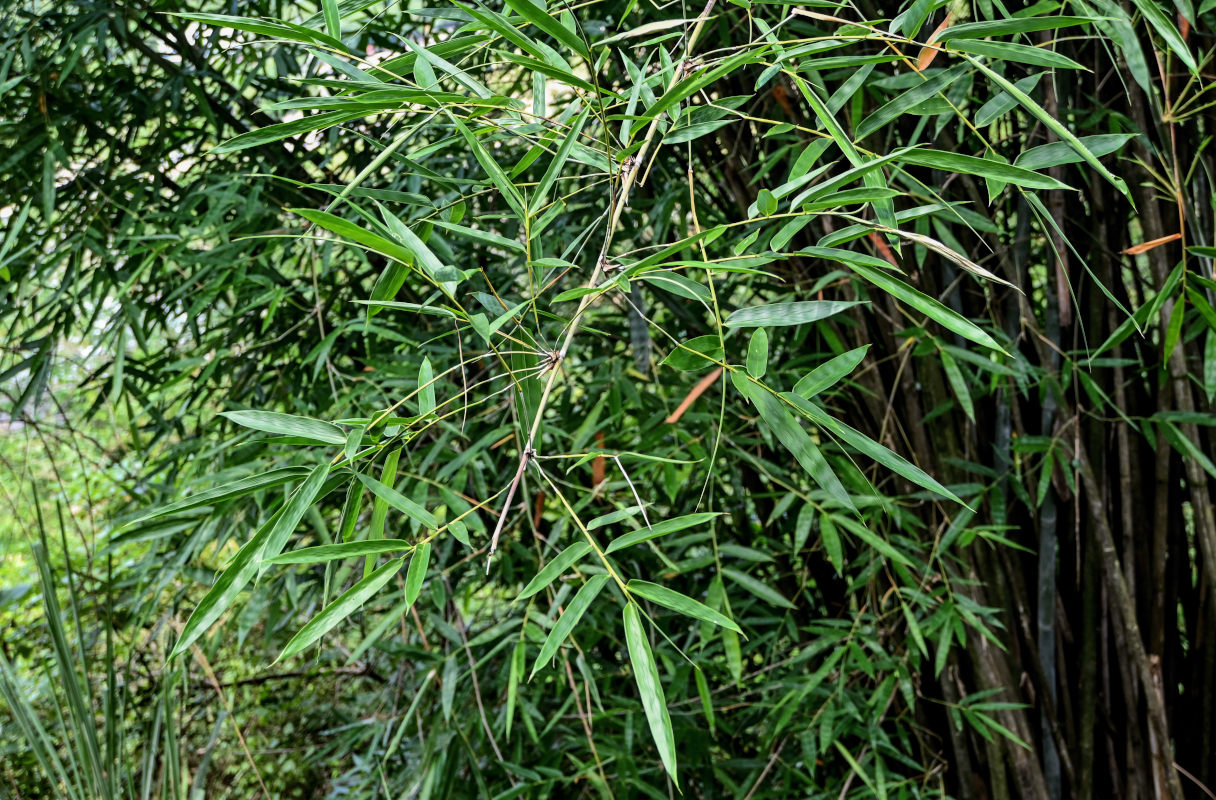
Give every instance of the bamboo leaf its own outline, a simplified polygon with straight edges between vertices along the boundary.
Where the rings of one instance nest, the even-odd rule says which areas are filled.
[[[959,64],[936,73],[920,84],[906,91],[883,105],[858,125],[856,131],[857,138],[861,139],[884,127],[905,114],[914,107],[936,96],[968,71],[966,64]]]
[[[1022,167],[1006,164],[995,160],[936,150],[912,149],[904,152],[901,158],[903,162],[947,171],[975,175],[1031,189],[1056,189],[1073,190],[1069,186],[1049,176],[1042,175]]]
[[[1085,160],[1072,146],[1065,142],[1051,142],[1022,152],[1014,159],[1014,165],[1025,169],[1038,170],[1070,163],[1079,163]],[[1096,157],[1101,157],[1120,150],[1130,140],[1135,138],[1136,134],[1102,134],[1091,136],[1079,137],[1078,141]]]
[[[547,12],[530,0],[506,0],[506,4],[516,13],[556,40],[562,43],[587,60],[592,56],[586,45],[579,36],[567,28]]]
[[[393,578],[402,566],[402,559],[394,559],[361,580],[339,597],[305,625],[288,643],[276,661],[281,661],[301,652],[351,615]]]
[[[963,505],[963,501],[938,481],[893,451],[827,414],[824,410],[812,402],[792,393],[780,395],[801,411],[813,422],[839,438],[851,447],[913,483]]]
[[[407,607],[413,606],[420,594],[428,570],[431,548],[430,541],[424,541],[416,547],[410,559],[405,582],[405,602]]]
[[[1171,51],[1181,60],[1191,73],[1197,73],[1198,67],[1185,41],[1174,24],[1157,3],[1152,0],[1131,0],[1136,7],[1162,38]]]
[[[265,560],[270,564],[312,564],[357,557],[410,550],[414,547],[404,540],[394,539],[378,539],[374,540],[355,541],[310,547],[283,553]]]
[[[377,496],[425,528],[434,529],[439,527],[437,520],[431,513],[421,506],[390,487],[370,476],[362,473],[356,473],[355,477]]]
[[[216,487],[192,494],[184,499],[159,507],[123,524],[124,528],[133,526],[155,518],[162,517],[248,495],[260,490],[277,486],[308,474],[307,467],[284,467],[245,477]]]
[[[439,228],[469,239],[491,246],[522,254],[526,252],[525,246],[517,240],[513,240],[479,228],[472,228],[451,223],[443,220],[434,219],[429,222]]]
[[[864,301],[798,301],[800,302],[776,303],[739,309],[731,314],[724,324],[731,327],[785,326],[804,324],[821,320],[833,316],[853,307],[864,304]]]
[[[333,39],[340,40],[341,36],[341,19],[336,0],[322,0],[322,8],[328,34]]]
[[[820,532],[825,554],[838,575],[843,575],[844,566],[843,545],[835,524],[830,516],[825,515],[820,518]]]
[[[717,335],[706,335],[689,340],[672,351],[661,363],[679,370],[692,371],[708,368],[724,360],[724,352],[721,340]]]
[[[747,371],[750,376],[760,380],[766,374],[769,352],[768,335],[764,328],[759,328],[752,336],[749,342],[746,364]]]
[[[265,522],[248,542],[242,546],[203,598],[194,609],[185,624],[169,656],[170,661],[182,654],[222,616],[228,611],[236,597],[257,572],[262,553],[274,527],[282,516],[285,509],[280,509]]]
[[[590,107],[583,109],[571,124],[568,130],[564,132],[564,137],[554,157],[533,194],[530,209],[534,214],[543,208],[550,192],[571,154],[586,121],[590,114]],[[521,0],[522,3],[530,0]]]
[[[450,115],[453,123],[465,139],[476,159],[482,167],[490,181],[498,190],[503,199],[520,219],[527,218],[526,208],[517,188],[469,128],[456,117]],[[530,5],[530,0],[515,0],[521,3]]]
[[[776,399],[767,389],[747,381],[739,381],[735,384],[741,387],[746,395],[755,403],[761,418],[782,444],[791,452],[802,467],[820,487],[845,508],[856,510],[854,503],[818,447],[782,402]]]
[[[951,50],[960,51],[1001,61],[1011,61],[1054,69],[1086,69],[1082,64],[1045,47],[1033,46],[1008,42],[989,41],[978,39],[958,38],[949,45]]]
[[[422,417],[433,412],[436,407],[436,396],[434,382],[434,370],[428,357],[424,357],[418,373],[418,393],[419,413]]]
[[[733,568],[723,567],[721,573],[761,600],[771,605],[792,610],[796,606],[777,591],[767,584],[747,574]]]
[[[627,587],[631,593],[684,615],[715,624],[742,634],[738,626],[726,616],[687,596],[663,586],[645,581],[635,579],[628,582]]]
[[[831,248],[805,248],[802,253],[845,263],[862,278],[901,301],[920,311],[942,326],[978,344],[1004,352],[994,339],[976,325],[934,299],[920,292],[848,251]]]
[[[616,539],[605,549],[605,553],[609,554],[642,542],[692,527],[701,525],[721,515],[721,512],[701,512],[662,521],[648,528],[632,532]]]
[[[340,217],[327,212],[308,209],[297,208],[291,210],[318,226],[408,266],[412,266],[416,259],[415,253],[399,244]],[[376,297],[374,292],[373,299],[388,299],[385,297]]]
[[[939,354],[947,379],[968,419],[973,423],[975,422],[975,414],[972,399],[965,379],[961,369],[950,353],[942,349]]]
[[[793,392],[802,397],[808,399],[836,384],[858,366],[868,352],[870,345],[865,345],[834,357],[810,372],[795,384]]]
[[[521,600],[532,596],[544,589],[591,550],[591,546],[585,541],[579,541],[563,550],[560,554],[548,562],[526,586],[516,599]]]
[[[662,686],[649,642],[642,627],[637,606],[633,603],[627,603],[623,615],[626,642],[632,667],[652,736],[665,769],[673,782],[678,786],[678,782],[674,735]]]
[[[958,39],[980,39],[990,37],[1015,35],[1050,30],[1056,30],[1066,27],[1090,23],[1091,19],[1084,17],[1052,16],[1039,16],[966,23],[949,27],[938,36],[938,41],[943,42]]]
[[[607,574],[602,573],[593,576],[581,587],[552,628],[543,644],[529,676],[529,681],[539,671],[541,667],[550,661],[563,641],[568,637],[609,578]]]
[[[346,433],[336,425],[312,418],[267,411],[221,411],[221,415],[241,426],[265,432],[287,436],[300,437],[323,443],[345,445]]]
[[[355,119],[364,115],[365,109],[350,111],[327,111],[290,121],[270,125],[238,135],[212,148],[210,152],[215,155],[226,154],[253,147],[263,146],[289,137],[320,130]]]
[[[298,526],[304,515],[317,499],[329,473],[329,465],[321,464],[316,466],[305,480],[288,499],[283,513],[273,527],[266,541],[265,549],[261,556],[264,560],[273,558],[281,552],[288,539]],[[259,571],[265,571],[265,562]]]
[[[994,82],[1015,98],[1029,112],[1055,133],[1058,137],[1069,145],[1086,162],[1130,200],[1131,198],[1125,182],[1113,174],[1099,162],[1096,156],[1088,150],[1080,140],[1059,121],[1053,117],[1026,94],[1005,78],[973,57],[964,55],[967,60],[981,70]]]

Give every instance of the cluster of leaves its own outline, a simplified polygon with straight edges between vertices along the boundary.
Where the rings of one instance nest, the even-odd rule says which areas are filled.
[[[611,1],[576,10],[524,0],[411,9],[327,0],[314,10],[276,3],[221,15],[174,7],[116,22],[99,3],[30,16],[5,34],[15,45],[0,77],[0,90],[41,111],[40,138],[12,120],[3,135],[21,144],[3,167],[6,181],[42,188],[11,208],[0,261],[12,307],[14,412],[39,414],[59,343],[84,334],[104,352],[89,383],[96,410],[119,407],[143,464],[100,554],[140,559],[123,586],[135,641],[167,660],[156,719],[166,726],[194,664],[226,698],[209,664],[247,647],[270,674],[350,676],[362,686],[348,723],[308,730],[308,762],[330,769],[329,792],[512,797],[572,793],[712,796],[939,796],[972,792],[961,765],[968,752],[997,753],[1018,776],[1033,740],[1017,687],[996,665],[1016,626],[980,584],[995,554],[1038,544],[1031,523],[1050,496],[1075,497],[1088,461],[1054,421],[1080,389],[1101,413],[1123,412],[1091,376],[1099,356],[1164,318],[1164,354],[1207,331],[1210,274],[1180,265],[1141,296],[1099,276],[1065,234],[1058,204],[1080,188],[1132,209],[1133,192],[1111,164],[1142,122],[1061,108],[1059,87],[1112,46],[1147,91],[1152,81],[1132,25],[1145,22],[1187,73],[1200,68],[1174,21],[1147,0],[1134,18],[1112,2],[1043,3],[1012,14],[997,3],[912,2],[890,19],[843,4],[723,3],[679,12]],[[69,796],[177,793],[201,772],[128,765],[129,785],[78,787],[8,670],[3,685],[52,784]],[[1069,297],[1053,275],[1072,255],[1083,294],[1120,316],[1083,357],[1039,353],[1036,334],[1055,344]],[[89,744],[85,691],[68,694],[81,760],[123,760],[123,747]],[[1155,422],[1187,462],[1210,467],[1184,418]],[[1047,417],[1037,438],[1010,432],[1019,403]],[[72,101],[73,82],[114,84],[94,109]],[[97,645],[55,651],[63,672]],[[225,716],[193,736],[215,743]],[[131,79],[150,63],[161,86]]]

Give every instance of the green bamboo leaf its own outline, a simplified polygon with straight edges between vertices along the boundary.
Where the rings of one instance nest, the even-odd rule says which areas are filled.
[[[678,789],[678,780],[674,736],[667,706],[654,657],[640,620],[638,607],[633,603],[627,603],[623,615],[626,642],[635,678],[651,733],[666,771]]]
[[[843,575],[844,561],[842,542],[834,522],[830,516],[825,515],[820,518],[820,527],[821,541],[829,561],[838,575]]]
[[[794,82],[831,138],[854,168],[862,166],[867,161],[858,151],[853,141],[831,111],[810,85],[799,76],[793,75]],[[801,157],[796,165],[797,167],[803,163]],[[799,173],[797,168],[792,172]]]
[[[584,58],[589,60],[591,56],[590,52],[586,45],[578,35],[567,28],[558,20],[530,0],[506,0],[506,5],[522,17],[553,38],[562,43]]]
[[[288,499],[284,511],[270,532],[264,550],[261,554],[262,559],[274,558],[281,552],[288,539],[298,526],[304,515],[317,499],[329,473],[329,465],[321,464],[316,466],[305,480]],[[259,570],[259,574],[265,571],[266,565],[264,560]]]
[[[900,160],[905,163],[913,164],[951,172],[969,174],[1033,189],[1056,189],[1073,190],[1069,186],[1055,179],[1018,166],[1009,165],[996,160],[936,150],[911,149],[904,152]]]
[[[939,482],[901,456],[849,426],[832,417],[816,404],[793,393],[786,393],[781,395],[802,412],[815,424],[837,437],[853,448],[911,482],[960,504],[965,505],[961,499]]]
[[[357,481],[352,481],[349,486],[340,517],[337,540],[343,542],[350,542],[362,508],[363,488]]]
[[[855,306],[864,304],[864,301],[801,301],[797,302],[776,303],[739,309],[731,314],[724,324],[729,327],[786,326],[809,323],[828,318]]]
[[[1154,0],[1133,0],[1133,3],[1162,38],[1170,49],[1187,67],[1193,73],[1198,73],[1198,67],[1185,41],[1172,21]]]
[[[322,0],[322,8],[328,34],[333,39],[340,40],[341,36],[341,19],[336,0]]]
[[[560,575],[589,552],[592,547],[585,541],[580,541],[568,547],[545,565],[516,598],[518,600],[526,599],[541,591]]]
[[[735,383],[755,404],[762,420],[782,444],[791,452],[802,467],[821,488],[844,507],[855,511],[856,507],[818,447],[787,408],[765,388],[746,380],[740,380]]]
[[[591,110],[588,106],[574,120],[566,131],[556,154],[541,179],[532,198],[530,208],[533,213],[538,212],[544,206],[550,191],[561,174],[566,162],[569,158],[585,123],[590,114]]]
[[[1015,158],[1014,165],[1025,169],[1038,170],[1065,164],[1082,162],[1084,159],[1067,142],[1052,142],[1025,150]],[[1079,137],[1078,141],[1095,156],[1100,157],[1118,151],[1130,140],[1135,138],[1136,134],[1102,134],[1090,136]]]
[[[715,718],[712,697],[703,670],[697,667],[694,671],[694,676],[698,692],[709,729],[711,737],[715,734]]]
[[[648,272],[632,279],[636,281],[641,280],[689,300],[703,302],[707,305],[712,304],[712,294],[706,286],[674,271],[659,270]]]
[[[967,64],[958,64],[950,68],[936,73],[920,84],[904,92],[886,103],[865,119],[856,128],[856,138],[861,139],[882,128],[905,114],[914,107],[936,96],[950,86],[953,82],[968,72]]]
[[[758,328],[750,339],[746,361],[746,368],[749,375],[754,378],[762,379],[767,369],[769,350],[768,334],[764,328]]]
[[[439,70],[450,76],[453,80],[471,92],[480,100],[489,100],[493,99],[493,94],[487,87],[464,70],[444,58],[440,54],[439,47],[424,47],[416,43],[410,37],[405,37],[400,40],[405,43],[417,60],[414,64],[416,69],[417,61],[424,61],[434,70]]]
[[[420,594],[429,565],[431,549],[431,543],[427,541],[418,545],[411,556],[405,583],[405,602],[408,608],[413,606]]]
[[[532,71],[591,93],[602,94],[606,96],[617,96],[615,92],[605,87],[598,88],[592,83],[576,75],[566,66],[557,67],[545,61],[499,50],[498,53],[506,60]]]
[[[221,617],[228,611],[236,597],[244,587],[257,573],[261,556],[271,532],[283,515],[285,509],[281,508],[264,523],[247,543],[241,547],[228,565],[192,612],[184,626],[169,656],[170,661],[183,653]]]
[[[726,59],[714,68],[698,72],[678,82],[647,108],[645,117],[652,120],[678,103],[707,87],[724,76],[747,64],[758,62],[769,49],[767,45],[758,48],[746,49]],[[514,0],[525,4],[529,0]]]
[[[721,573],[761,600],[771,605],[793,610],[796,606],[776,590],[767,584],[745,573],[730,567],[723,567]]]
[[[684,615],[730,629],[742,634],[741,629],[728,617],[687,596],[663,586],[645,581],[635,579],[628,582],[627,587],[631,593]]]
[[[642,511],[641,506],[634,506],[627,508],[618,510],[595,518],[588,522],[586,526],[587,530],[594,530],[601,527],[618,522],[636,515]]]
[[[863,524],[842,516],[838,521],[840,525],[859,538],[871,548],[888,559],[913,568],[917,566],[908,556],[896,549],[888,542]]]
[[[1011,61],[1054,69],[1086,69],[1082,64],[1045,47],[1041,47],[1015,43],[962,38],[954,40],[949,49],[987,57],[1001,61]]]
[[[875,286],[923,313],[946,328],[974,342],[999,351],[1005,352],[993,338],[973,323],[934,299],[916,290],[852,252],[833,248],[812,247],[804,249],[801,254],[816,256],[847,264],[858,275]]]
[[[467,227],[436,219],[431,219],[430,224],[458,235],[490,246],[504,249],[521,254],[526,252],[525,246],[517,240],[513,240],[481,229]]]
[[[681,530],[701,525],[723,514],[719,512],[700,512],[658,522],[653,526],[626,534],[616,539],[606,548],[605,553],[612,553],[642,542]]]
[[[468,127],[456,117],[449,115],[453,123],[467,142],[476,159],[482,167],[490,181],[498,190],[504,200],[520,219],[525,219],[527,214],[523,200],[514,184]],[[516,0],[525,4],[530,4],[530,0]]]
[[[283,553],[265,561],[270,564],[311,564],[364,556],[411,550],[414,546],[404,540],[394,539],[377,539],[316,546]]]
[[[216,487],[192,494],[184,499],[159,507],[123,524],[123,528],[139,524],[155,518],[166,516],[244,496],[260,490],[277,486],[308,474],[308,469],[304,467],[284,467],[245,477]]]
[[[756,204],[757,209],[760,215],[765,216],[770,216],[776,212],[778,208],[778,201],[771,191],[767,189],[761,189],[757,197]]]
[[[607,574],[602,573],[593,576],[581,587],[552,628],[543,644],[529,676],[529,681],[539,671],[541,667],[550,661],[563,641],[568,637],[609,578]]]
[[[952,388],[964,412],[971,422],[975,423],[974,405],[965,379],[960,367],[951,355],[942,348],[939,352],[943,369]]]
[[[169,12],[169,16],[174,16],[217,27],[244,31],[281,39],[311,44],[322,44],[330,46],[340,51],[345,49],[337,37],[299,26],[252,17],[205,13],[179,13]]]
[[[274,412],[249,410],[221,412],[221,415],[241,426],[265,432],[287,436],[300,437],[323,443],[345,445],[346,433],[339,427],[331,423],[311,418]]]
[[[435,529],[439,527],[438,522],[434,516],[423,507],[376,479],[362,473],[356,473],[356,478],[374,494],[424,527],[430,529]]]
[[[978,127],[986,127],[1016,107],[1019,101],[1007,92],[997,92],[991,99],[978,109],[974,115],[974,124]],[[1046,73],[1040,72],[1028,76],[1017,81],[1014,85],[1022,91],[1028,94],[1033,91],[1042,78]]]
[[[696,123],[679,127],[672,130],[663,138],[664,144],[673,145],[690,142],[707,135],[723,127],[733,124],[738,121],[734,117],[726,119]]]
[[[1216,397],[1216,329],[1210,329],[1206,335],[1204,349],[1203,372],[1203,385],[1206,396],[1210,405]]]
[[[1113,174],[1098,161],[1097,157],[1086,148],[1076,136],[1025,93],[1008,80],[975,58],[964,54],[964,58],[986,74],[994,82],[1010,94],[1029,112],[1077,152],[1086,162],[1130,200],[1131,198],[1125,182]]]
[[[417,234],[383,206],[377,203],[381,210],[383,219],[393,235],[404,244],[405,250],[417,260],[406,263],[416,263],[434,284],[438,286],[450,299],[456,287],[461,280],[457,271],[446,266]]]
[[[486,28],[499,35],[525,52],[555,68],[569,72],[569,67],[565,60],[550,46],[536,41],[522,33],[504,17],[491,9],[455,2],[455,5],[483,24]]]
[[[378,495],[374,498],[371,516],[364,539],[373,540],[384,538],[384,532],[389,506],[388,500]],[[402,448],[398,447],[391,450],[385,458],[382,466],[380,482],[387,487],[394,486]],[[369,575],[374,568],[375,559],[366,559],[364,567],[364,576]]]
[[[519,684],[526,666],[526,642],[521,638],[516,644],[511,657],[509,669],[506,705],[506,737],[509,741],[511,731]]]
[[[436,407],[436,398],[433,367],[428,357],[424,357],[418,373],[418,399],[420,416],[424,416],[434,411]]]
[[[1049,30],[1053,30],[1093,22],[1089,18],[1083,17],[1055,16],[1038,16],[967,23],[948,27],[938,35],[937,42],[943,42],[959,39],[980,39],[989,37],[1006,36]]]
[[[687,371],[695,371],[713,366],[715,362],[721,362],[724,358],[724,352],[721,339],[716,335],[706,335],[689,340],[673,350],[661,363],[672,368]]]
[[[267,126],[240,134],[212,148],[211,153],[218,155],[225,154],[282,140],[289,137],[320,130],[367,115],[365,109],[351,111],[329,111],[311,115],[303,118]]]
[[[400,569],[403,563],[403,559],[393,559],[357,583],[339,597],[305,625],[288,643],[276,661],[281,661],[297,654],[311,645],[337,625],[346,619],[391,580]]]
[[[323,228],[390,258],[394,259],[408,266],[412,266],[416,259],[414,252],[391,240],[370,231],[354,223],[327,212],[310,209],[295,208],[289,210],[303,217],[319,227]],[[388,299],[373,296],[373,299]]]
[[[870,345],[865,345],[834,357],[817,367],[797,382],[792,390],[795,394],[808,399],[834,385],[854,370],[864,358],[868,351]]]

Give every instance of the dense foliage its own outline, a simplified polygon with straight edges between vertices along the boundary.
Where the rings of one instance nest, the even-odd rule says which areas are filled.
[[[1216,662],[1216,545],[1211,424],[1216,375],[1211,61],[1216,2],[909,2],[897,11],[873,3],[714,1],[699,5],[448,2],[435,7],[359,0],[117,4],[20,2],[0,17],[2,379],[11,445],[0,452],[11,480],[0,692],[1,781],[16,797],[929,797],[990,798],[1200,797],[1211,783]]]

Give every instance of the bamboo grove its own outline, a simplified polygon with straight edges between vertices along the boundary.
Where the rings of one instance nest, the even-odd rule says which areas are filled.
[[[3,458],[5,496],[22,533],[6,546],[23,579],[0,596],[5,635],[0,671],[0,783],[16,797],[431,797],[1200,798],[1216,787],[1216,527],[1212,400],[1216,393],[1213,0],[872,2],[414,2],[248,0],[220,3],[11,0],[0,13],[0,314],[6,434],[45,469]]]

